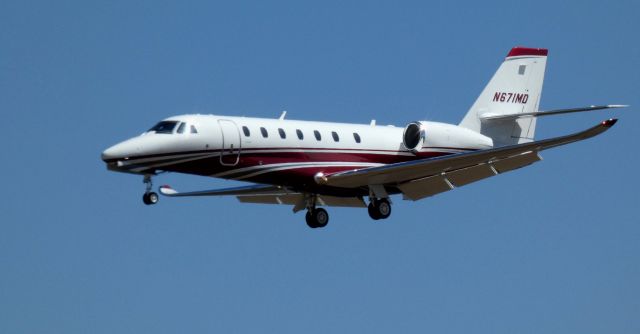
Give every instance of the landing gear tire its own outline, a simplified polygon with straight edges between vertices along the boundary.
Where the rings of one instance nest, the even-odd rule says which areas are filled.
[[[311,211],[307,211],[305,216],[306,224],[311,228],[316,228],[315,224],[314,224],[312,215]]]
[[[152,175],[148,174],[144,176],[143,183],[145,184],[146,190],[143,196],[143,200],[144,204],[148,205],[152,205],[157,203],[159,201],[159,197],[157,193],[151,191],[152,187]]]
[[[368,206],[368,213],[370,217],[374,220],[379,220],[380,218],[374,205],[373,202],[370,202]]]
[[[375,220],[386,219],[390,216],[391,212],[391,205],[387,198],[377,199],[371,201],[368,207],[368,212],[371,218]]]
[[[307,225],[311,228],[321,228],[327,225],[329,221],[329,217],[328,213],[325,209],[319,208],[307,211],[305,218]]]
[[[159,197],[157,193],[153,192],[148,192],[143,195],[143,200],[144,204],[148,205],[152,205],[157,203],[159,201]]]

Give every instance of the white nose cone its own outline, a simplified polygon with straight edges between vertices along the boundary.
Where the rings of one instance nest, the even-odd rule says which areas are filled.
[[[115,145],[108,148],[102,152],[102,160],[105,161],[116,159],[122,159],[130,156],[135,154],[140,149],[130,141],[132,140],[129,140]]]
[[[103,151],[101,157],[103,161],[111,160],[116,159],[120,157],[122,157],[121,152],[122,151],[119,146],[120,145],[115,145],[110,147]]]

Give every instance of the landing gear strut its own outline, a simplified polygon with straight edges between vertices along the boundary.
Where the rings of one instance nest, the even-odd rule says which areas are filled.
[[[379,199],[372,198],[368,206],[368,212],[371,218],[375,220],[384,219],[388,218],[391,213],[391,205],[388,199],[385,198]]]
[[[143,200],[144,204],[148,205],[152,205],[157,203],[159,201],[159,197],[158,194],[152,191],[152,182],[151,175],[145,175],[143,181],[146,187],[146,188],[145,192],[143,196]]]

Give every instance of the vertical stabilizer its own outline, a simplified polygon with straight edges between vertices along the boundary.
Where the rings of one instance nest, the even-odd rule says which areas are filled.
[[[463,119],[459,125],[480,133],[493,139],[495,147],[529,142],[534,140],[536,121],[536,117],[526,117],[517,119],[483,120],[481,116],[537,112],[539,105],[543,82],[548,50],[535,48],[515,47],[508,54],[506,58]]]

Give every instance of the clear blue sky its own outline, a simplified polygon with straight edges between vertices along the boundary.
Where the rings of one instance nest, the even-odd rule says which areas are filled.
[[[639,1],[513,1],[317,2],[174,2],[1,1],[0,6],[0,112],[3,116],[0,209],[0,333],[303,333],[352,332],[383,333],[640,333],[640,241],[638,127],[640,74]],[[538,121],[539,139],[579,131],[613,115],[622,119],[610,132],[594,139],[546,152],[540,164],[415,203],[396,198],[391,219],[373,223],[363,209],[331,209],[331,224],[321,231],[307,228],[302,214],[292,215],[290,207],[239,204],[235,198],[162,199],[154,208],[141,203],[142,178],[106,171],[99,155],[104,148],[142,132],[162,118],[177,114],[198,113],[277,117],[283,109],[294,119],[401,124],[420,119],[458,123],[508,51],[514,45],[550,48],[541,108],[548,109],[607,103],[632,104],[627,110],[563,116]],[[156,180],[188,191],[231,185],[222,180],[167,174]]]

